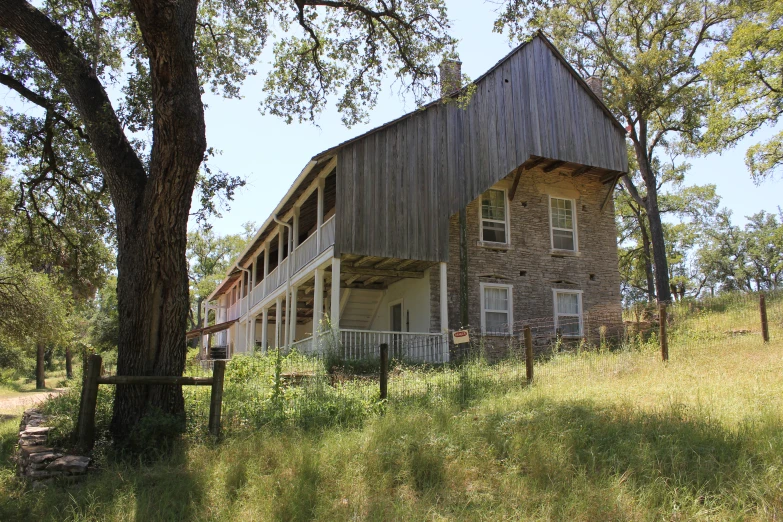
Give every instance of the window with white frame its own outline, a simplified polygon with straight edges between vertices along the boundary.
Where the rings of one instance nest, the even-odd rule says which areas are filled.
[[[550,198],[551,235],[552,249],[576,251],[577,247],[575,204],[574,200],[552,197]]]
[[[490,189],[481,195],[481,240],[485,242],[500,243],[509,244],[508,208],[506,201],[506,194],[504,190],[496,189]]]
[[[565,337],[578,337],[582,335],[582,292],[571,290],[553,290],[554,294],[555,328],[560,331],[561,335]]]
[[[508,335],[512,333],[513,323],[513,300],[512,293],[513,287],[509,285],[486,283],[481,283],[481,322],[482,332],[486,334],[497,335]]]

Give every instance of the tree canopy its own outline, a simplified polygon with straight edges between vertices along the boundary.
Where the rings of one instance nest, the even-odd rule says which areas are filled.
[[[230,192],[238,182],[227,173],[203,167],[207,149],[202,94],[206,89],[230,97],[240,95],[240,88],[264,48],[272,46],[273,68],[266,81],[262,110],[288,120],[313,120],[333,98],[347,125],[360,120],[375,103],[381,79],[388,74],[419,101],[429,93],[435,76],[435,62],[452,47],[444,0],[275,0],[259,2],[176,0],[112,0],[98,4],[76,0],[45,0],[34,5],[24,0],[5,0],[0,5],[0,82],[39,110],[32,115],[6,106],[4,124],[17,139],[9,144],[19,158],[19,178],[24,187],[38,187],[39,193],[27,191],[28,203],[45,223],[58,209],[33,202],[46,201],[51,193],[61,189],[105,210],[100,196],[108,194],[116,227],[119,330],[118,373],[129,375],[179,375],[184,370],[184,337],[189,308],[187,249],[187,225],[195,189],[201,186],[204,201],[222,188]],[[182,416],[184,409],[181,389],[174,386],[117,386],[111,427],[116,441],[127,440],[137,422],[151,412]]]
[[[507,0],[496,23],[496,30],[508,33],[512,38],[522,39],[539,30],[550,36],[567,59],[583,77],[595,76],[603,79],[604,101],[617,118],[626,125],[634,159],[646,191],[645,198],[637,198],[637,204],[644,209],[650,230],[650,241],[653,251],[656,291],[659,300],[667,301],[671,299],[664,227],[660,217],[657,189],[663,173],[658,166],[662,164],[661,157],[692,150],[700,140],[706,124],[706,114],[712,101],[708,84],[701,68],[704,58],[709,55],[716,39],[735,14],[728,0],[555,0],[551,1]],[[633,180],[627,176],[623,182],[633,198],[637,190]]]
[[[717,103],[712,108],[709,119],[709,130],[704,146],[709,151],[735,145],[745,137],[752,135],[762,127],[776,125],[783,115],[783,0],[745,0],[735,5],[739,14],[703,69],[714,87],[714,93]],[[746,163],[754,180],[760,182],[781,173],[783,166],[783,130],[766,141],[751,146],[747,152]]]

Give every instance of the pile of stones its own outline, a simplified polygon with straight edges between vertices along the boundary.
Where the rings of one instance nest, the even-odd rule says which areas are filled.
[[[46,426],[47,418],[37,410],[33,409],[25,411],[21,422],[19,436],[19,452],[17,457],[18,475],[37,484],[43,484],[62,478],[72,479],[87,473],[91,458],[84,456],[69,454],[48,445],[48,434],[52,427]]]

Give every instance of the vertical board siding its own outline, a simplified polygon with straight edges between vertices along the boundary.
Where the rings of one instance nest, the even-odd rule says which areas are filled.
[[[536,38],[513,54],[478,82],[475,93],[466,109],[452,102],[435,105],[343,146],[338,152],[337,189],[336,253],[437,261],[448,261],[449,218],[492,185],[512,172],[532,155],[620,171],[628,171],[624,132],[617,128],[582,85],[544,42]]]

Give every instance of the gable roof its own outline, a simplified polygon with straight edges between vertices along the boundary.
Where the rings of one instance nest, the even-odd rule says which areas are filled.
[[[605,104],[593,91],[582,77],[568,62],[559,51],[543,33],[539,31],[530,39],[518,45],[489,69],[473,81],[470,85],[477,85],[508,61],[516,54],[533,41],[538,39],[546,45],[592,99],[601,109],[612,124],[625,133],[626,129]],[[396,125],[422,112],[442,104],[447,99],[453,99],[466,92],[469,86],[466,86],[456,92],[435,100],[397,118],[367,131],[366,132],[323,151],[313,156],[312,160],[318,160],[323,158],[330,157],[342,148],[346,146],[366,138],[389,127]]]
[[[462,90],[427,104],[396,119],[379,126],[314,155],[293,183],[284,197],[238,258],[238,263],[243,264],[248,261],[252,253],[259,249],[266,237],[273,233],[277,225],[274,221],[274,216],[285,213],[296,198],[296,193],[307,187],[313,176],[332,158],[341,154],[354,155],[358,147],[371,142],[367,139],[385,133],[393,133],[411,124],[415,118],[421,117],[425,120],[437,119],[436,113],[444,111],[453,111],[456,104],[447,102],[469,89],[467,85]],[[516,47],[472,83],[478,88],[471,99],[470,104],[478,103],[475,98],[482,98],[478,91],[484,84],[490,82],[501,69],[507,69],[516,64],[511,64],[512,60],[528,48],[535,47],[534,43],[539,42],[544,45],[566,73],[575,83],[593,107],[592,111],[604,118],[609,127],[614,129],[613,133],[605,132],[602,138],[587,138],[600,142],[599,145],[606,147],[604,143],[619,137],[620,142],[611,145],[613,157],[622,156],[620,160],[610,161],[613,165],[602,165],[592,164],[585,160],[576,163],[611,169],[623,168],[627,171],[627,157],[624,165],[620,165],[625,154],[624,136],[626,130],[606,106],[549,40],[540,32],[529,40]],[[406,250],[398,254],[429,260],[443,260],[447,254],[444,249],[448,232],[447,221],[455,207],[466,204],[498,180],[508,174],[511,170],[499,167],[485,179],[473,184],[477,188],[461,190],[455,197],[455,187],[447,188],[443,194],[451,203],[438,210],[443,215],[433,216],[424,227],[434,235],[445,236],[440,238],[435,251],[429,252],[413,249]],[[343,212],[338,213],[336,253],[357,248],[355,243],[348,245],[346,236],[351,235],[346,227],[348,222],[359,220],[365,221],[372,216],[362,216],[343,214],[348,210],[355,211],[357,205],[350,205],[350,199],[357,179],[345,180],[340,181],[338,176],[338,194],[342,186],[345,189],[337,201],[340,206],[340,197],[343,197]],[[547,157],[558,157],[555,155],[548,155],[539,150],[528,150],[522,146],[518,152],[526,159],[531,154]],[[389,251],[368,245],[364,252],[354,252],[368,254],[372,251],[374,255],[386,255]],[[389,231],[376,231],[369,232],[369,236],[382,237],[390,237]],[[227,279],[209,296],[210,300],[220,293],[228,283]],[[507,158],[513,169],[524,161]],[[518,88],[525,88],[528,94],[535,92],[535,85],[532,89],[521,85]],[[344,162],[346,170],[351,162],[341,156],[340,163]],[[447,185],[453,182],[441,176],[437,183],[445,181]],[[468,116],[459,115],[455,118],[469,120]],[[441,194],[429,201],[433,204]],[[523,76],[522,80],[533,81]],[[536,74],[544,73],[533,69]],[[601,150],[595,153],[601,157]],[[458,109],[467,113],[468,109]],[[353,193],[355,203],[357,195]],[[465,167],[463,160],[461,166]]]

